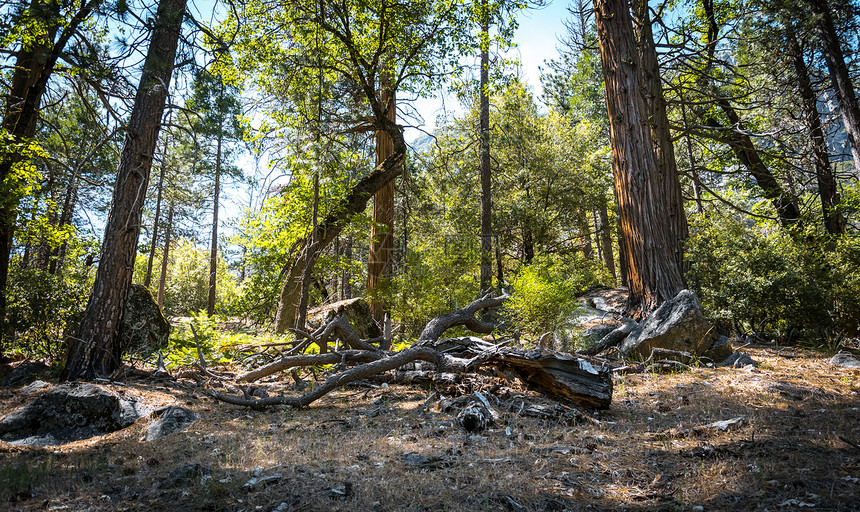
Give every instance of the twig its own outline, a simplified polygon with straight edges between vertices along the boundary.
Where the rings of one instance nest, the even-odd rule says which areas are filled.
[[[860,450],[860,445],[856,444],[856,443],[849,440],[843,436],[839,435],[839,439],[858,450]]]
[[[201,349],[199,338],[193,323],[189,323],[190,327],[195,340],[195,343],[199,361],[199,365],[201,369],[205,369],[207,365]]]

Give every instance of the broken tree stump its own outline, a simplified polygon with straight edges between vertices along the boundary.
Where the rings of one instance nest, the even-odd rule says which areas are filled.
[[[595,409],[608,409],[611,403],[613,387],[610,371],[601,367],[596,367],[583,359],[550,352],[544,352],[539,350],[519,351],[508,349],[494,357],[489,361],[502,368],[510,370],[531,389],[550,396]]]

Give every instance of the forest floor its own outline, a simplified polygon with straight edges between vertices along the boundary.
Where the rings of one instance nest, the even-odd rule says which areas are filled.
[[[57,447],[25,448],[0,442],[0,510],[23,511],[142,510],[281,511],[294,510],[407,511],[478,510],[860,510],[860,372],[830,366],[827,355],[802,349],[761,346],[742,349],[760,363],[758,368],[696,368],[684,373],[627,375],[616,378],[612,407],[604,412],[584,411],[596,422],[560,416],[542,419],[522,416],[522,409],[542,399],[510,382],[488,377],[474,384],[504,412],[495,427],[471,436],[451,423],[456,411],[445,411],[430,389],[397,385],[343,389],[302,410],[283,408],[261,412],[215,401],[191,381],[131,380],[104,386],[153,406],[178,405],[197,411],[199,419],[185,430],[153,442],[141,441],[149,420],[143,419],[122,431]],[[0,418],[34,399],[14,388],[0,390]],[[287,380],[270,384],[290,392]],[[174,478],[184,469],[187,478]]]

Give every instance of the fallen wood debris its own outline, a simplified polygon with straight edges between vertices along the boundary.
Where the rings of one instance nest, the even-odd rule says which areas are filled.
[[[476,314],[482,310],[499,306],[507,299],[507,295],[492,298],[489,294],[463,308],[437,317],[429,322],[414,345],[397,353],[381,350],[355,335],[344,315],[337,314],[324,326],[305,336],[323,348],[333,339],[338,339],[352,349],[316,354],[291,354],[235,378],[236,383],[249,383],[277,372],[288,371],[301,367],[329,364],[341,365],[342,369],[333,374],[313,390],[298,396],[276,396],[256,398],[248,393],[241,396],[212,391],[212,396],[228,403],[255,408],[263,408],[282,405],[304,408],[333,390],[359,380],[373,378],[391,370],[396,370],[416,361],[430,363],[437,375],[458,375],[476,371],[484,365],[517,377],[528,387],[562,401],[596,409],[609,408],[612,396],[612,382],[609,370],[573,356],[538,350],[524,350],[505,346],[509,341],[494,343],[473,337],[438,340],[449,327],[463,325],[475,332],[488,333],[494,330],[495,324],[476,319]],[[426,370],[417,370],[410,377],[414,380],[425,374]],[[477,400],[481,407],[490,408],[486,400]]]

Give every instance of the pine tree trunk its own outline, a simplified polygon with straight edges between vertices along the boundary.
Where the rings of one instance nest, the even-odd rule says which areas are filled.
[[[492,287],[492,228],[491,169],[490,149],[489,100],[489,13],[488,0],[481,0],[480,55],[481,64],[480,77],[480,118],[479,122],[480,150],[480,180],[481,184],[480,201],[480,296]]]
[[[66,191],[59,221],[60,226],[71,224],[72,214],[76,203],[78,188],[78,169],[71,177],[68,185]],[[67,238],[55,252],[51,260],[48,271],[52,275],[56,275],[58,271],[62,266],[68,246]]]
[[[152,231],[152,238],[145,277],[143,281],[143,287],[150,288],[152,273],[157,242],[161,206],[163,190],[163,184],[166,168],[167,151],[168,141],[165,136],[164,147],[162,154],[162,161],[157,188],[157,193],[156,206]]]
[[[801,104],[809,136],[818,185],[819,196],[821,201],[824,223],[826,231],[831,234],[845,234],[845,221],[838,209],[839,197],[836,180],[832,174],[827,146],[826,136],[822,127],[817,106],[817,96],[812,87],[807,67],[798,40],[791,24],[787,21],[786,26],[787,49],[792,60],[797,78],[797,88],[802,100]]]
[[[594,250],[591,232],[591,228],[587,212],[584,210],[579,210],[577,217],[579,230],[581,234],[581,249],[583,257],[587,260],[590,260],[594,258]]]
[[[600,222],[600,233],[603,261],[613,280],[613,286],[617,279],[612,240],[606,201],[601,201],[598,209],[598,213]]]
[[[827,0],[807,0],[816,18],[816,27],[821,45],[822,54],[826,62],[835,93],[838,101],[845,129],[854,161],[855,170],[860,174],[860,107],[844,56],[841,43],[836,30]]]
[[[606,86],[606,98],[609,117],[615,185],[619,208],[619,238],[623,240],[623,257],[626,261],[627,278],[626,283],[630,294],[627,306],[628,313],[639,316],[648,313],[683,289],[685,284],[673,249],[679,244],[671,222],[670,206],[662,196],[665,185],[657,180],[662,179],[654,155],[654,147],[637,66],[639,60],[633,34],[632,22],[626,0],[594,0],[601,59]]]
[[[727,144],[732,150],[736,157],[747,169],[754,178],[757,185],[761,188],[763,197],[770,199],[776,211],[780,224],[784,226],[789,226],[797,223],[800,219],[800,210],[792,195],[786,192],[762,159],[760,153],[746,130],[742,121],[733,106],[724,98],[717,98],[716,103],[726,116],[732,128],[717,139]],[[711,116],[705,120],[705,124],[717,128],[725,128],[715,117]]]
[[[169,254],[173,224],[174,206],[172,200],[169,207],[167,223],[165,231],[165,239],[162,254],[162,258],[157,297],[157,303],[159,308],[163,309],[166,283]]]
[[[208,293],[207,306],[207,315],[211,317],[214,313],[216,298],[217,269],[218,249],[218,218],[220,194],[220,182],[222,151],[222,142],[223,134],[219,128],[217,140],[215,178],[213,196],[213,219],[210,252],[210,265]]]
[[[303,252],[303,257],[306,261],[301,278],[301,287],[300,296],[295,327],[302,330],[306,329],[306,321],[309,298],[309,292],[314,264],[310,263],[311,255],[321,253],[322,249],[318,248],[318,244],[315,238],[317,234],[319,201],[319,170],[314,172],[313,189],[314,193],[312,218],[313,226],[310,237]],[[326,349],[324,345],[320,349],[322,350]]]
[[[385,312],[389,309],[389,305],[383,300],[378,295],[390,279],[392,271],[392,258],[394,246],[394,200],[395,184],[393,180],[373,195],[372,212],[373,224],[371,230],[371,239],[368,263],[368,274],[367,289],[370,302],[370,308],[374,320],[380,323],[384,320]],[[379,129],[376,133],[376,165],[378,166],[394,153],[394,144],[389,134]],[[396,122],[395,93],[384,89],[381,93],[382,104],[387,106],[388,117],[392,122]]]
[[[108,376],[119,367],[121,355],[118,334],[124,308],[132,278],[147,184],[173,68],[185,7],[185,0],[160,0],[151,39],[120,158],[111,208],[108,218],[93,290],[76,336],[71,341],[65,369],[62,376],[65,380],[90,379],[100,376]]]
[[[728,99],[721,94],[718,90],[703,77],[710,75],[717,46],[718,26],[713,0],[702,0],[702,6],[708,23],[707,36],[707,53],[705,71],[699,80],[699,84],[703,90],[711,90],[716,105],[726,116],[730,129],[725,130],[721,122],[711,115],[705,119],[705,124],[720,129],[720,134],[713,138],[727,144],[732,150],[736,157],[748,170],[762,190],[765,198],[770,199],[776,211],[780,224],[787,227],[800,221],[800,211],[793,196],[785,192],[783,188],[763,161],[759,152],[748,133],[739,115]]]

